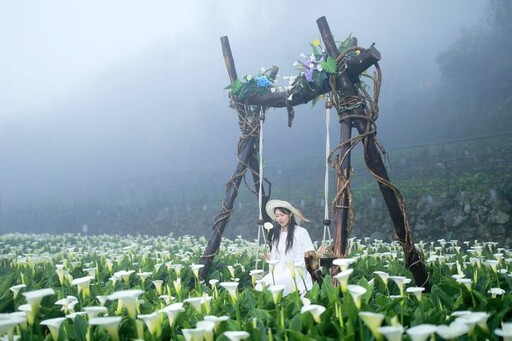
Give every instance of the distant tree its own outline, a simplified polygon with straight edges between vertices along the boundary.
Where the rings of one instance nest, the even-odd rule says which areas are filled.
[[[439,54],[437,61],[443,77],[444,85],[448,87],[447,93],[458,102],[462,102],[485,105],[496,100],[508,99],[512,93],[512,81],[510,77],[512,73],[512,19],[512,2],[508,0],[489,0],[487,10],[487,20],[476,27],[464,30],[456,41],[445,51]]]

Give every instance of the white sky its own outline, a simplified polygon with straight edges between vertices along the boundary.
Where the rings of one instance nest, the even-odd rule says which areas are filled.
[[[285,36],[306,26],[311,28],[311,36],[315,35],[315,20],[322,15],[326,15],[329,22],[351,23],[355,35],[361,32],[361,26],[366,31],[374,30],[378,45],[386,45],[382,33],[395,34],[400,31],[406,37],[416,30],[423,35],[427,22],[433,32],[474,22],[479,13],[472,8],[480,1],[416,1],[360,1],[356,3],[347,1],[328,1],[321,3],[307,1],[234,1],[230,0],[216,1],[201,0],[185,1],[83,1],[69,0],[31,1],[21,0],[13,1],[1,0],[0,6],[0,103],[3,107],[2,116],[16,115],[41,105],[47,105],[83,87],[83,82],[91,82],[102,72],[112,66],[142,55],[156,45],[179,48],[196,40],[201,44],[205,37],[217,38],[222,35],[234,36],[249,41],[260,29],[264,32],[269,27],[280,29],[272,34]],[[290,46],[292,53],[301,46]],[[299,41],[307,42],[309,37],[301,37]],[[433,35],[417,38],[436,39]],[[444,6],[448,7],[445,13],[439,11]],[[408,49],[405,38],[403,49]],[[388,37],[394,42],[397,37]],[[308,22],[301,21],[308,16]]]
[[[382,56],[381,66],[384,72],[383,97],[394,96],[411,82],[422,83],[437,76],[435,57],[457,37],[462,27],[471,27],[482,18],[485,1],[477,0],[362,0],[358,1],[330,0],[322,2],[299,0],[191,0],[181,1],[89,0],[85,1],[69,0],[0,0],[0,191],[6,200],[15,195],[21,198],[54,186],[53,181],[76,183],[90,176],[101,177],[105,169],[116,175],[125,172],[131,177],[152,174],[196,161],[188,159],[204,141],[201,137],[218,138],[204,145],[206,162],[219,159],[215,152],[222,149],[224,158],[234,159],[235,146],[238,135],[236,117],[229,109],[226,87],[229,81],[225,69],[219,38],[228,35],[239,75],[258,72],[261,66],[279,65],[283,74],[295,74],[292,64],[301,52],[308,52],[308,43],[319,37],[316,19],[325,15],[335,38],[341,40],[351,33],[358,37],[360,46],[367,47],[374,41]],[[273,122],[286,122],[285,113]]]

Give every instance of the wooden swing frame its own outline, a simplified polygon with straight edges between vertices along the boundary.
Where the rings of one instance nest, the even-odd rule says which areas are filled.
[[[242,132],[238,145],[238,164],[232,177],[226,185],[226,193],[220,213],[215,218],[211,236],[200,262],[204,266],[200,271],[200,276],[203,280],[208,276],[215,256],[218,252],[222,235],[230,216],[241,183],[246,173],[249,169],[252,175],[256,194],[262,189],[262,201],[260,209],[263,213],[263,219],[258,221],[258,226],[270,220],[264,208],[270,197],[272,184],[266,179],[262,180],[267,183],[267,191],[260,183],[258,164],[259,145],[258,120],[264,120],[265,108],[288,108],[288,125],[290,127],[294,116],[293,107],[308,102],[321,95],[333,90],[328,81],[325,84],[294,95],[291,100],[287,91],[277,91],[273,93],[254,94],[245,99],[243,103],[237,102],[230,92],[231,105],[239,114],[239,122]],[[401,244],[404,251],[406,265],[411,272],[417,285],[425,287],[426,291],[430,291],[429,275],[419,252],[414,246],[408,224],[404,200],[399,191],[391,184],[374,134],[366,134],[363,139],[364,143],[364,156],[367,167],[377,180],[379,188],[387,207],[394,226],[396,240]],[[342,112],[338,112],[340,119],[340,135],[341,147],[338,151],[338,171],[336,185],[339,194],[333,204],[333,215],[336,226],[332,249],[335,258],[345,258],[348,252],[349,218],[351,206],[347,189],[350,173],[350,141],[353,127],[362,135],[369,131],[370,122],[362,118],[368,115],[363,104]],[[355,97],[358,92],[356,85],[359,81],[359,75],[372,66],[377,66],[381,56],[373,45],[346,63],[346,69],[336,75],[335,82],[336,91],[343,97]],[[340,54],[325,17],[319,17],[317,24],[328,55],[336,59]],[[238,78],[228,38],[224,36],[220,38],[225,62],[231,83],[235,82]],[[277,67],[273,67],[271,78],[277,74]]]

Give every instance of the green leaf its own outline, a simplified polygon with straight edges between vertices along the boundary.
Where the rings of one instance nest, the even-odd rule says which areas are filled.
[[[287,330],[287,333],[291,336],[293,340],[302,341],[314,341],[318,339],[314,338],[305,335],[294,330]]]
[[[351,47],[352,47],[353,40],[352,33],[350,33],[348,37],[341,43],[338,49],[339,52],[342,52],[347,49]]]
[[[74,318],[73,322],[74,326],[74,331],[75,337],[77,341],[86,341],[87,331],[88,327],[88,323],[84,317],[80,315],[78,315]]]
[[[314,44],[310,43],[309,44],[311,47],[314,55],[317,56],[322,54]]]
[[[9,288],[14,285],[14,273],[9,274],[0,277],[0,294],[1,292],[0,299],[0,312],[10,311],[14,310],[14,305],[13,294]]]
[[[322,298],[327,298],[327,302],[325,303],[333,302],[338,299],[338,290],[337,288],[333,286],[332,280],[330,276],[326,276],[321,289],[322,295],[321,293]]]
[[[463,295],[459,295],[453,305],[453,310],[457,310],[462,306],[464,305],[464,299]]]
[[[479,301],[479,305],[485,307],[489,304],[488,303],[490,297],[482,294],[482,293],[476,290],[473,290],[473,294],[477,299]]]
[[[373,288],[366,279],[365,277],[361,277],[358,281],[357,284],[365,288],[367,291],[362,297],[362,298],[367,304],[373,294]]]
[[[300,314],[296,314],[290,320],[288,325],[289,329],[298,331],[302,330],[302,324],[300,316]]]
[[[325,71],[330,74],[336,74],[337,70],[337,66],[336,61],[333,57],[329,56],[326,61],[321,62],[320,64]]]
[[[238,94],[243,86],[244,83],[240,80],[238,79],[234,81],[229,88],[231,88],[231,90],[235,96],[238,95]]]

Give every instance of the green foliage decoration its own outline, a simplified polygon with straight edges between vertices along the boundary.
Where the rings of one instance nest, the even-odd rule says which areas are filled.
[[[320,64],[324,71],[325,70],[327,73],[332,74],[336,74],[337,70],[336,60],[333,57],[329,56],[328,56],[326,60],[321,62]]]
[[[249,74],[241,78],[236,80],[230,85],[226,87],[233,95],[237,100],[242,102],[254,95],[277,92],[275,91],[286,91],[290,94],[289,99],[291,100],[294,94],[298,94],[306,89],[325,87],[326,82],[328,82],[329,75],[334,75],[338,72],[336,60],[327,54],[326,50],[320,45],[320,41],[317,39],[310,43],[311,53],[308,57],[304,53],[300,54],[304,61],[294,61],[293,66],[299,71],[299,75],[294,77],[283,77],[283,79],[289,79],[288,84],[284,86],[279,85],[277,80],[271,74],[272,69],[261,68],[260,72],[255,75]],[[348,47],[352,45],[352,38],[350,34],[339,46],[340,51],[344,51]],[[312,100],[315,104],[319,97]]]

